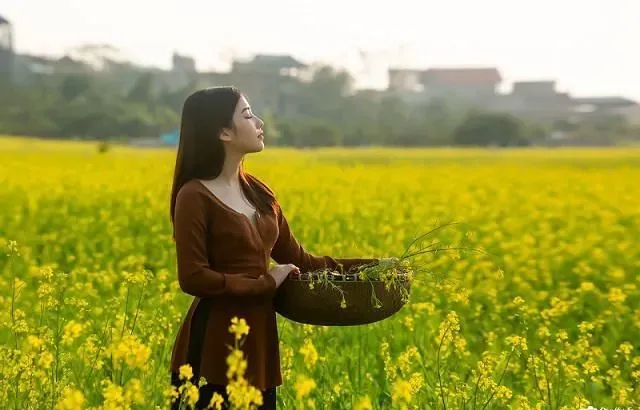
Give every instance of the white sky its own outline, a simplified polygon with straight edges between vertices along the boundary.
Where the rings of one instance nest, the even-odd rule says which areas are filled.
[[[289,53],[307,63],[319,61],[349,68],[364,86],[386,87],[388,66],[431,67],[470,65],[497,66],[501,72],[508,87],[514,80],[557,79],[559,91],[567,91],[576,96],[594,95],[621,95],[640,100],[640,0],[445,0],[434,1],[400,0],[389,1],[335,0],[224,0],[1,0],[0,14],[13,23],[16,49],[21,52],[61,55],[67,50],[84,43],[108,43],[120,48],[128,58],[142,64],[169,67],[173,50],[195,57],[199,69],[224,69],[232,56],[247,57],[254,53]],[[365,68],[358,49],[369,52],[372,57]]]

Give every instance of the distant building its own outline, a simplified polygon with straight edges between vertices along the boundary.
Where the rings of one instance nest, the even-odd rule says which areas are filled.
[[[617,108],[613,110],[614,113],[623,117],[629,125],[636,127],[640,127],[640,104],[636,104],[634,105]]]
[[[638,103],[632,100],[623,97],[615,96],[602,96],[600,97],[586,97],[576,98],[573,100],[574,106],[578,111],[584,112],[605,113],[612,110],[616,110],[637,105]]]
[[[0,17],[0,79],[11,80],[14,69],[14,48],[13,29],[11,24],[8,20],[1,16]]]
[[[92,67],[87,64],[67,56],[56,58],[25,54],[15,54],[14,59],[14,70],[13,81],[20,84],[27,84],[31,83],[41,76],[56,76],[74,74],[88,74],[93,73]]]
[[[557,94],[556,87],[556,82],[553,80],[541,80],[537,81],[519,81],[514,83],[512,89],[512,94],[525,97],[525,98],[540,99],[544,99],[555,96]]]
[[[297,115],[298,108],[294,98],[299,92],[301,84],[309,80],[312,74],[309,66],[288,55],[274,55],[258,54],[248,61],[233,61],[231,70],[228,74],[230,83],[239,86],[248,96],[251,104],[258,113],[267,110],[285,116]]]
[[[495,97],[502,78],[497,68],[435,68],[426,70],[422,76],[422,83],[424,87],[424,91],[428,94],[430,98],[439,98],[455,100],[462,102],[480,102]]]
[[[584,119],[591,119],[607,117],[623,117],[627,123],[634,126],[640,125],[640,104],[633,100],[617,96],[602,96],[600,97],[583,97],[574,99],[572,109],[575,116]]]
[[[172,59],[172,70],[175,72],[179,72],[196,73],[196,67],[195,60],[190,57],[179,55],[178,53],[174,53]]]
[[[407,69],[402,69],[396,68],[388,70],[389,81],[388,90],[394,92],[422,92],[424,88],[422,81],[422,76],[423,70]]]
[[[541,80],[537,81],[524,81],[514,82],[511,93],[499,95],[493,100],[488,102],[488,108],[495,110],[507,112],[515,115],[529,118],[534,120],[547,121],[552,121],[570,116],[573,103],[571,96],[567,93],[559,92],[556,89],[556,82],[553,80]]]
[[[446,100],[463,105],[484,105],[488,100],[495,97],[502,79],[499,71],[495,68],[477,67],[479,68],[432,68],[424,70],[394,68],[389,70],[389,82],[388,91],[392,92],[403,97],[404,100],[411,103],[416,102],[426,102],[436,100]]]
[[[154,91],[160,92],[165,91],[174,92],[183,89],[191,84],[197,84],[203,75],[197,71],[195,61],[192,57],[184,56],[174,52],[172,59],[172,66],[170,70],[153,69],[149,70],[153,75],[153,79]]]
[[[297,77],[302,75],[308,66],[289,55],[275,55],[257,54],[249,61],[234,61],[232,65],[232,72],[245,72],[260,73],[266,75],[271,75]]]

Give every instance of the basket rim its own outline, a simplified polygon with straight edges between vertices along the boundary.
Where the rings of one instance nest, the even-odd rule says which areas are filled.
[[[307,279],[295,278],[287,278],[284,283],[287,281],[299,282],[310,283],[308,282],[319,283],[385,283],[389,283],[389,281],[381,280],[354,280],[334,279],[326,281],[320,281],[311,279]],[[403,282],[410,283],[413,281],[407,278],[400,279],[395,279],[390,283],[397,282]]]

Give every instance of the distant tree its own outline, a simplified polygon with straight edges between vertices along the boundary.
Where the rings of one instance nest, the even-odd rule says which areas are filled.
[[[60,92],[61,96],[64,100],[68,102],[90,91],[92,84],[91,78],[85,74],[71,74],[64,77],[61,82],[60,87]]]
[[[271,143],[276,145],[280,143],[281,134],[279,128],[278,121],[277,119],[271,110],[267,109],[262,114],[262,119],[264,122],[264,128],[265,138]]]
[[[350,92],[353,80],[349,74],[343,71],[337,70],[329,66],[320,66],[314,70],[313,76],[310,82],[299,88],[296,104],[300,115],[304,116],[313,117],[338,123],[345,119],[345,113],[344,108],[347,96]]]
[[[375,120],[379,134],[377,141],[379,144],[401,146],[406,138],[406,128],[410,122],[410,113],[407,106],[401,98],[395,95],[386,95],[381,99]]]
[[[153,74],[149,72],[144,72],[139,75],[137,80],[129,91],[126,98],[128,101],[146,104],[149,105],[154,102],[153,85]]]
[[[497,113],[483,113],[475,112],[470,114],[455,130],[453,134],[453,142],[460,145],[475,146],[498,146],[502,147],[513,146],[521,146],[530,144],[526,136],[526,127],[522,120],[507,114]]]

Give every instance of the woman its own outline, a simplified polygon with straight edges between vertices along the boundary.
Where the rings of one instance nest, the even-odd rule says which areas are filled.
[[[207,385],[201,387],[198,408],[206,408],[215,390],[226,399],[225,391],[228,347],[234,345],[233,337],[228,330],[232,317],[237,316],[246,320],[251,329],[242,347],[248,364],[245,375],[250,384],[262,391],[264,404],[260,409],[274,409],[276,404],[276,387],[282,384],[279,359],[279,346],[275,312],[271,302],[276,290],[289,275],[325,267],[348,270],[374,259],[337,259],[327,256],[315,256],[307,253],[293,235],[273,191],[255,177],[243,170],[245,154],[261,152],[264,147],[263,121],[253,114],[245,97],[234,87],[215,87],[194,92],[184,103],[170,207],[176,247],[178,279],[182,290],[195,297],[177,334],[171,358],[172,384],[177,387],[181,382],[178,375],[180,365],[189,364],[193,372],[192,383],[196,384],[200,377],[207,379]],[[278,264],[269,270],[270,257]]]

